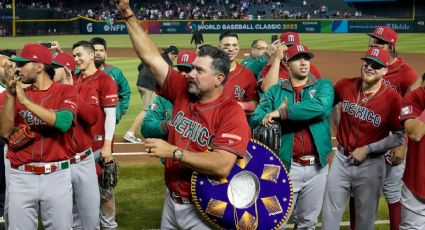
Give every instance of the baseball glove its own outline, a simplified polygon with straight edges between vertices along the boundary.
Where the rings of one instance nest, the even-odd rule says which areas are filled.
[[[256,139],[267,146],[273,151],[278,154],[281,146],[281,142],[280,138],[282,133],[280,124],[277,122],[273,121],[270,126],[271,127],[266,127],[261,124],[253,130],[253,138]]]
[[[111,162],[106,163],[103,161],[100,162],[100,166],[102,169],[101,174],[99,178],[99,184],[101,188],[109,190],[113,188],[117,185],[118,181],[118,164],[115,160],[109,161]]]
[[[17,150],[26,146],[30,144],[34,141],[35,137],[35,133],[30,130],[30,126],[26,124],[20,124],[19,126],[15,128],[12,134],[9,139],[9,147],[13,150]]]

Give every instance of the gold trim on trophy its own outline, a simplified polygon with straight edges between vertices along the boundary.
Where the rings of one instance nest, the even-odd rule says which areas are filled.
[[[276,183],[279,177],[281,166],[277,165],[269,164],[264,164],[263,172],[261,176],[261,179],[270,181]]]
[[[262,201],[264,205],[268,212],[269,216],[270,216],[282,213],[283,211],[282,207],[279,202],[278,198],[275,196],[270,196],[272,197],[267,197],[261,198]]]
[[[213,199],[211,199],[208,204],[207,208],[206,209],[206,213],[207,213],[214,216],[221,218],[223,218],[224,213],[228,203],[219,200]]]

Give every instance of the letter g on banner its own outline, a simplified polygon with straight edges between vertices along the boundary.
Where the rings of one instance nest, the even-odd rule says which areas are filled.
[[[88,23],[86,27],[88,33],[89,31],[89,33],[93,32],[93,24],[92,23]]]

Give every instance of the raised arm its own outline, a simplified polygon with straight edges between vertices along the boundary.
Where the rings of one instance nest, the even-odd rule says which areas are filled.
[[[150,38],[146,32],[142,30],[129,4],[129,0],[115,0],[117,7],[120,11],[124,17],[128,32],[133,45],[135,51],[138,56],[149,70],[153,73],[154,79],[161,87],[163,85],[164,81],[167,76],[169,68],[167,63],[163,59],[156,45]]]

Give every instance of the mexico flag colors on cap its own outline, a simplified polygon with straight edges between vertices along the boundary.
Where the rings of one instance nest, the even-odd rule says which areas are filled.
[[[60,66],[66,67],[73,72],[75,72],[76,68],[76,63],[73,57],[63,52],[59,52],[54,56],[53,60],[53,64]]]
[[[377,26],[373,32],[374,33],[368,33],[369,36],[375,37],[384,41],[395,46],[397,42],[398,37],[397,32],[390,28],[391,27],[383,26]]]
[[[26,44],[21,51],[20,56],[17,56],[9,59],[10,61],[17,62],[35,62],[47,64],[52,64],[52,55],[49,49],[39,44]]]
[[[371,60],[382,65],[386,67],[389,65],[390,57],[388,53],[384,50],[382,48],[376,47],[372,47],[368,49],[365,56],[360,59],[365,60]]]
[[[302,54],[307,55],[310,59],[314,57],[313,53],[309,52],[308,47],[304,45],[300,44],[296,44],[298,45],[289,46],[287,51],[285,57],[286,62],[290,61],[291,59],[300,54]]]
[[[181,66],[184,67],[188,67],[192,68],[192,64],[195,59],[196,59],[197,55],[195,52],[180,52],[178,55],[177,60],[177,64],[173,66],[177,67]]]
[[[283,43],[288,46],[291,45],[298,44],[300,43],[300,39],[298,33],[292,32],[285,32],[280,35],[280,39],[281,43]]]

